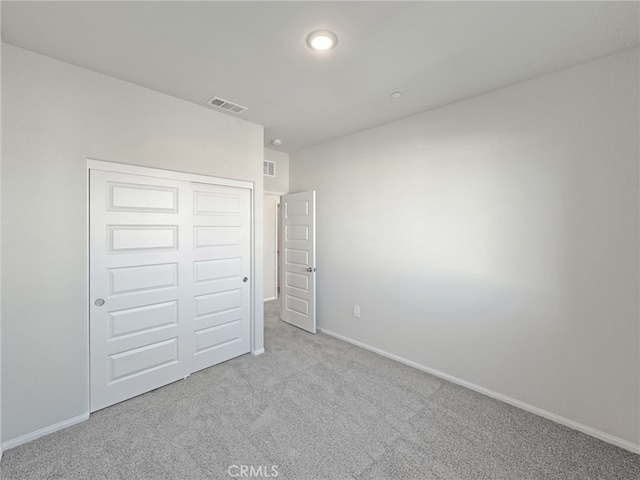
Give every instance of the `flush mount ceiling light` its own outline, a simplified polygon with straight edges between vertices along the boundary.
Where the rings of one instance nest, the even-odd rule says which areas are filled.
[[[338,41],[337,37],[333,32],[326,30],[318,30],[309,34],[307,38],[307,43],[310,48],[317,51],[326,51],[334,48]]]
[[[276,138],[271,141],[271,144],[275,146],[279,146],[282,145],[282,140],[277,138]]]
[[[393,98],[400,98],[402,96],[402,92],[397,91],[390,94],[392,95],[389,95]]]

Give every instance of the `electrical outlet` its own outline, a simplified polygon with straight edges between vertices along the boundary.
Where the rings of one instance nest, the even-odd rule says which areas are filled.
[[[360,306],[356,305],[354,305],[353,309],[353,313],[354,317],[360,318]]]

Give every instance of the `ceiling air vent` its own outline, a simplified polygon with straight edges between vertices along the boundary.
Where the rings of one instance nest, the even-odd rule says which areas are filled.
[[[243,106],[242,106],[218,97],[214,97],[208,101],[207,105],[217,108],[224,111],[231,112],[237,114],[243,113],[248,108]]]
[[[266,160],[264,160],[263,163],[263,172],[264,176],[275,177],[276,175],[275,170],[276,172],[276,166],[275,162]]]

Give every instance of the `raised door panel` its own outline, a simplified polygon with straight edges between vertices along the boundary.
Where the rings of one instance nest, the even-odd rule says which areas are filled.
[[[157,185],[146,185],[109,182],[109,199],[107,207],[108,211],[151,212],[178,213],[178,189],[173,187],[165,187]]]
[[[109,270],[109,275],[110,291],[111,295],[121,295],[166,288],[178,287],[178,262],[150,265],[139,265],[128,267],[113,268]]]
[[[194,215],[208,215],[223,216],[227,215],[238,216],[242,215],[243,201],[241,192],[211,192],[203,191],[203,188],[209,188],[209,186],[201,187],[196,184],[194,194]]]
[[[150,331],[179,325],[178,324],[178,303],[176,299],[171,301],[152,305],[147,305],[109,312],[109,329],[108,340],[111,341],[120,337],[142,335]]]
[[[153,343],[149,343],[139,347],[123,351],[109,355],[109,379],[108,383],[111,385],[127,380],[131,380],[170,365],[177,365],[179,360],[178,355],[178,338],[174,337]]]
[[[177,250],[178,246],[178,225],[128,225],[108,225],[108,234],[109,240],[108,249],[108,253],[140,253],[161,250]]]

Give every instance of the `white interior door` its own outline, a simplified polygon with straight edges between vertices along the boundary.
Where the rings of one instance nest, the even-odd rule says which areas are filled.
[[[190,182],[184,180],[91,170],[90,175],[90,314],[91,412],[186,377],[191,373],[248,352],[250,348],[250,308],[251,284],[248,279],[251,269],[250,189]]]
[[[248,190],[207,184],[193,183],[193,210],[191,221],[193,232],[193,300],[194,308],[193,327],[194,345],[192,371],[197,371],[246,353],[250,351],[250,227],[249,208],[250,196]]]
[[[281,320],[316,334],[315,287],[316,268],[315,261],[315,191],[283,195],[281,199],[282,225],[282,254]]]
[[[182,287],[191,283],[191,272],[180,267],[189,259],[185,257],[192,235],[183,215],[184,206],[190,203],[189,183],[164,179],[91,170],[90,178],[90,342],[91,364],[91,412],[188,376],[191,370],[187,355],[191,349],[188,320],[192,315],[188,289]]]

